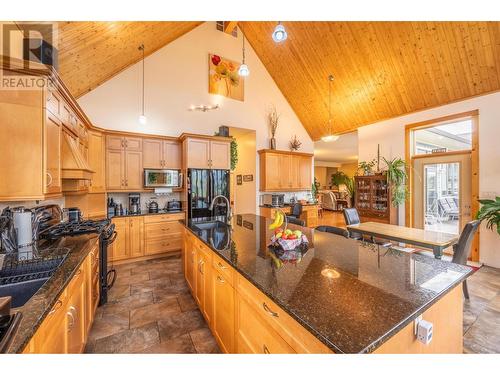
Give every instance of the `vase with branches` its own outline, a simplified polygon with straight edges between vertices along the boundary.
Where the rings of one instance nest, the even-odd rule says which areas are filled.
[[[274,108],[273,106],[268,115],[268,118],[271,136],[270,143],[270,148],[272,149],[276,149],[276,141],[275,136],[278,125],[280,114],[278,114],[275,107]]]

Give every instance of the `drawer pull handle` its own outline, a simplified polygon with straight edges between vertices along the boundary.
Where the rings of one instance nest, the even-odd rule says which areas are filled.
[[[67,316],[71,318],[71,320],[68,324],[68,332],[71,332],[75,322],[74,316],[73,316],[72,312],[68,311],[67,314]]]
[[[264,354],[270,354],[270,352],[266,345],[264,344],[263,346],[263,350]]]
[[[228,267],[224,266],[221,262],[218,262],[218,264],[219,268],[223,269],[223,270],[227,268]]]
[[[264,301],[262,305],[264,310],[270,315],[274,317],[279,317],[279,314],[273,311],[269,308],[265,302]]]
[[[221,284],[225,283],[225,281],[222,277],[218,276],[217,277],[217,282],[218,280]]]
[[[62,305],[62,301],[60,300],[58,300],[55,305],[53,309],[49,312],[49,315],[52,314],[59,309]]]

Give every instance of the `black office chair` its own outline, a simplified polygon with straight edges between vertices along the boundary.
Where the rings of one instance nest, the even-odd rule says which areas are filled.
[[[328,226],[322,225],[324,226],[319,226],[314,229],[317,230],[321,232],[325,232],[343,236],[347,238],[350,238],[349,233],[346,229],[332,226]]]
[[[467,260],[470,254],[472,241],[475,234],[476,233],[481,222],[480,220],[476,220],[469,222],[465,225],[457,243],[453,247],[453,253],[452,262],[458,264],[463,265],[467,265]],[[469,299],[469,296],[466,279],[463,282],[463,292],[466,299]]]
[[[301,226],[305,226],[305,221],[294,217],[292,216],[287,216],[287,219],[288,223],[293,224],[299,225]]]
[[[343,213],[346,225],[354,225],[360,223],[360,219],[359,214],[356,208],[344,208]],[[391,242],[375,239],[372,235],[368,241],[378,245],[386,247],[391,246]],[[349,232],[351,238],[359,240],[363,240],[365,238],[359,233]]]
[[[288,216],[291,216],[296,218],[299,219],[303,211],[303,207],[302,204],[298,203],[295,203],[292,208],[291,214]]]

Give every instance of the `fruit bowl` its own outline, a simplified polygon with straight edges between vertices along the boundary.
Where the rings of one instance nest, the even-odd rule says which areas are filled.
[[[279,247],[285,251],[291,251],[295,250],[300,247],[303,247],[307,248],[308,244],[308,239],[304,234],[300,234],[300,236],[296,236],[291,239],[285,239],[279,236],[278,238],[276,234],[272,236],[270,246],[275,247]]]
[[[278,209],[275,212],[274,222],[269,225],[269,230],[274,230],[274,234],[271,238],[271,242],[269,246],[277,247],[281,247],[283,250],[288,251],[297,249],[300,246],[304,246],[306,249],[308,245],[308,240],[306,236],[302,234],[300,230],[293,231],[287,228],[288,221],[285,214],[282,210]],[[280,227],[284,224],[284,228]]]

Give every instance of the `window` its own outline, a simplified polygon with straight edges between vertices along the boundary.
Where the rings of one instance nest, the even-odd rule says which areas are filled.
[[[427,128],[414,131],[414,155],[430,154],[434,150],[441,150],[444,152],[454,151],[471,150],[472,142],[472,119],[463,119]]]

